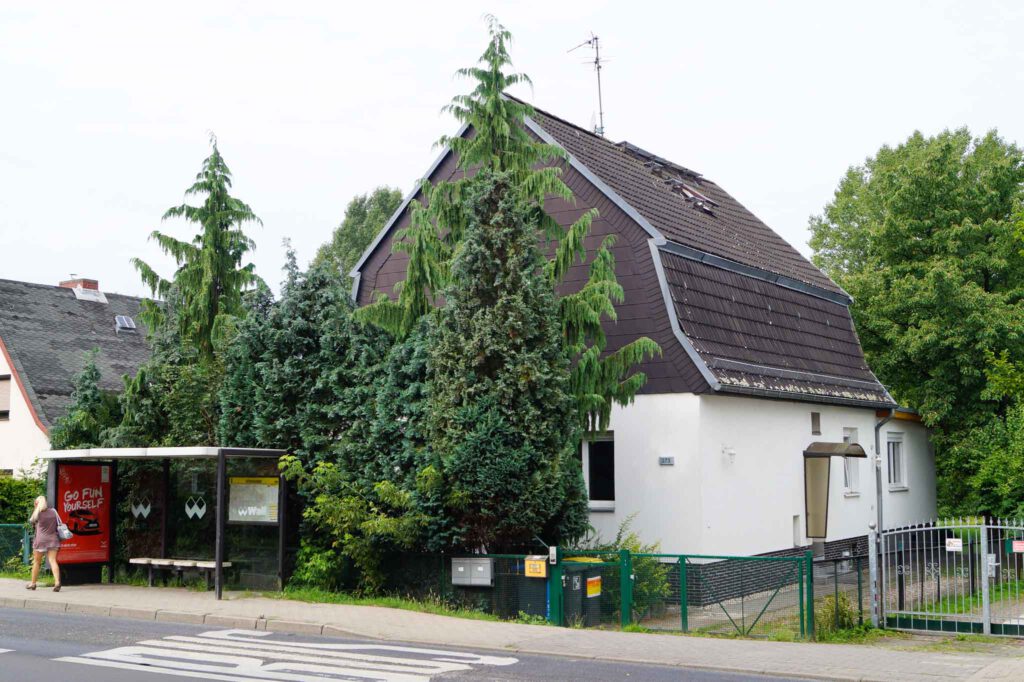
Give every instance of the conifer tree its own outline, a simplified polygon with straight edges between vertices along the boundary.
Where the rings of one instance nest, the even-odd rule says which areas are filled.
[[[360,318],[380,325],[400,339],[409,334],[422,316],[432,311],[437,295],[451,283],[450,264],[462,241],[469,218],[465,199],[478,172],[501,173],[535,230],[535,239],[554,239],[557,243],[553,259],[546,266],[552,289],[562,282],[570,267],[588,257],[584,243],[597,210],[588,211],[566,231],[543,208],[548,197],[571,200],[573,195],[560,177],[566,153],[561,148],[536,140],[524,126],[525,119],[535,113],[530,105],[504,95],[507,88],[530,81],[526,74],[507,72],[512,62],[507,48],[512,35],[492,17],[488,17],[490,40],[477,65],[456,72],[475,83],[472,93],[456,96],[445,110],[476,133],[471,137],[444,136],[438,141],[456,153],[459,167],[466,174],[459,179],[431,184],[426,179],[421,189],[425,202],[413,202],[410,225],[396,234],[393,250],[408,253],[407,278],[396,287],[397,301],[384,296],[356,313]],[[631,371],[636,364],[661,351],[656,344],[645,336],[606,356],[606,339],[600,322],[615,319],[614,303],[623,301],[623,292],[616,279],[610,240],[606,240],[594,256],[588,281],[582,290],[557,299],[554,303],[561,315],[564,352],[572,361],[572,388],[581,425],[587,430],[606,430],[613,403],[627,404],[646,381],[644,373]]]
[[[186,203],[168,209],[162,219],[180,217],[199,226],[200,232],[190,241],[182,241],[156,230],[151,235],[163,252],[173,257],[178,267],[171,279],[165,279],[140,258],[131,260],[153,295],[165,300],[173,294],[177,294],[179,313],[176,321],[181,339],[197,348],[204,360],[212,359],[216,337],[225,331],[225,317],[242,314],[242,293],[259,282],[252,263],[241,265],[245,255],[256,247],[243,230],[243,224],[251,222],[262,223],[247,204],[230,195],[231,173],[219,151],[216,138],[211,135],[212,151],[184,196],[205,196],[201,206],[192,206]],[[151,332],[159,328],[166,319],[158,305],[148,300],[144,307],[144,321]]]
[[[447,497],[460,544],[466,547],[510,548],[531,542],[542,528],[558,528],[570,537],[580,537],[585,530],[585,498],[579,466],[573,455],[578,433],[569,380],[569,361],[564,353],[555,295],[544,273],[533,214],[520,191],[514,172],[485,169],[476,176],[465,197],[466,232],[453,261],[450,286],[443,293],[448,304],[440,310],[428,340],[430,390],[428,425],[430,442],[448,488]],[[551,523],[566,493],[570,494],[573,524]],[[577,483],[566,490],[566,479]],[[548,537],[552,543],[564,538]]]

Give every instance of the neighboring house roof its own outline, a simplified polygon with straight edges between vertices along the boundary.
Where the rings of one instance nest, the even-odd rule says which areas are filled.
[[[649,235],[650,254],[675,336],[712,391],[888,408],[896,403],[867,366],[848,307],[852,299],[799,252],[712,181],[691,170],[625,142],[615,143],[540,110],[525,125],[541,139],[563,147],[570,155],[569,163]],[[416,195],[415,189],[354,268],[354,293],[358,294],[362,267],[401,217],[406,206]],[[430,177],[447,154],[447,149],[426,175]]]
[[[69,288],[0,279],[0,339],[37,418],[44,428],[49,429],[65,412],[70,402],[74,377],[83,369],[86,352],[99,348],[96,363],[101,375],[101,389],[120,391],[123,387],[122,375],[133,374],[150,356],[144,329],[138,319],[141,299],[105,292],[106,303],[82,300]],[[128,316],[136,322],[136,332],[117,332],[115,316]]]

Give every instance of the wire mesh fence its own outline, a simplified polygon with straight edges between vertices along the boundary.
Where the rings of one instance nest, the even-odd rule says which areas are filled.
[[[642,569],[634,572],[634,622],[648,629],[693,632],[708,634],[790,639],[806,636],[808,624],[806,605],[808,562],[806,557],[749,557],[649,554],[632,554],[632,563]]]
[[[870,588],[869,559],[867,555],[858,555],[824,559],[815,559],[813,563],[814,605],[814,627],[816,635],[820,637],[841,630],[864,625],[866,614],[870,614],[871,593]]]
[[[28,532],[22,524],[0,524],[0,567],[4,566],[13,560],[17,560],[27,564],[28,548]]]
[[[538,578],[527,575],[526,564],[529,555],[478,554],[472,555],[430,554],[404,554],[387,563],[385,589],[388,593],[424,601],[435,601],[452,607],[494,615],[506,619],[544,619],[548,617],[549,599],[546,573]]]

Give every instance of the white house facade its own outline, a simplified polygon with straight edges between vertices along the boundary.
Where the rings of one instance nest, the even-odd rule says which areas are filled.
[[[47,431],[35,417],[25,392],[13,372],[13,368],[5,348],[0,343],[0,475],[10,475],[21,474],[32,465],[41,452],[49,449],[49,440]]]
[[[878,523],[874,428],[883,419],[872,410],[733,396],[707,396],[687,394],[640,395],[632,405],[614,408],[609,432],[594,443],[583,443],[583,471],[591,498],[591,524],[602,539],[612,538],[628,518],[646,541],[658,540],[665,551],[713,555],[742,553],[759,554],[813,545],[807,535],[802,451],[812,442],[857,442],[868,452],[868,458],[831,458],[827,546],[866,536],[870,523]],[[936,509],[934,460],[926,428],[910,415],[903,414],[879,427],[882,512],[885,527],[896,527],[934,518]],[[812,428],[812,414],[817,414],[818,432]],[[591,449],[599,455],[591,460]]]
[[[891,527],[928,520],[936,515],[935,466],[927,431],[913,413],[901,409],[867,365],[850,312],[851,297],[782,238],[709,178],[627,142],[616,143],[537,109],[524,122],[535,138],[566,150],[561,176],[573,193],[572,201],[549,197],[544,208],[563,228],[572,225],[585,211],[598,211],[585,245],[591,254],[610,235],[624,300],[616,306],[617,319],[604,324],[609,353],[642,336],[654,340],[663,352],[640,366],[647,380],[633,404],[613,409],[609,432],[582,444],[581,461],[590,496],[591,524],[608,540],[629,517],[645,542],[658,541],[667,553],[757,554],[811,547],[826,554],[861,549],[871,521]],[[418,183],[353,269],[353,299],[363,306],[382,294],[392,296],[405,275],[408,256],[393,243],[410,219],[409,203],[422,199]],[[805,458],[831,452],[827,489],[805,482]],[[431,183],[460,176],[457,159],[446,149],[424,176]],[[816,522],[823,514],[806,491],[828,500],[827,533],[815,526],[809,539],[807,506]],[[587,263],[576,263],[565,279],[567,292],[587,281]]]

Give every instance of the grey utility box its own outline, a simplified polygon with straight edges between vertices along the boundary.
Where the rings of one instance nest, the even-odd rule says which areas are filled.
[[[452,585],[487,587],[493,586],[493,559],[487,558],[452,558]]]

